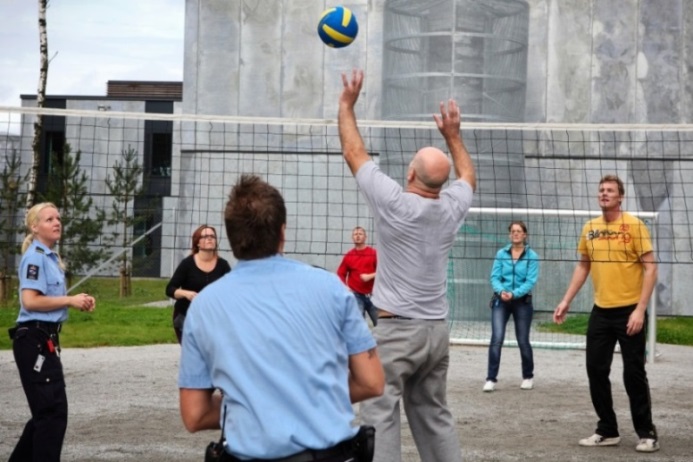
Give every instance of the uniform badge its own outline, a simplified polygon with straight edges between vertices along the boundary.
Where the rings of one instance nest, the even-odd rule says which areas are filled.
[[[39,276],[39,268],[37,265],[29,264],[27,268],[26,278],[29,279],[34,280],[38,280]]]

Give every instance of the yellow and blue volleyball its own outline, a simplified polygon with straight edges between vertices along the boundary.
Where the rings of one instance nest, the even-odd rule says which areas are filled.
[[[358,34],[358,24],[356,19],[351,10],[342,6],[337,6],[328,9],[322,13],[318,26],[318,34],[322,41],[329,47],[340,48],[351,44]]]

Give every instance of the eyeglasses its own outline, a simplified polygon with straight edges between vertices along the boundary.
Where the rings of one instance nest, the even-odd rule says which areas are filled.
[[[200,239],[209,239],[216,240],[216,236],[214,235],[202,235],[201,234]]]

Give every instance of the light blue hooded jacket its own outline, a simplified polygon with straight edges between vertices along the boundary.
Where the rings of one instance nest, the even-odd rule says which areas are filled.
[[[490,280],[494,293],[499,294],[503,291],[512,292],[514,300],[531,293],[532,290],[537,281],[539,273],[539,255],[526,244],[524,251],[517,261],[513,261],[511,251],[511,244],[508,244],[497,252],[492,269]]]

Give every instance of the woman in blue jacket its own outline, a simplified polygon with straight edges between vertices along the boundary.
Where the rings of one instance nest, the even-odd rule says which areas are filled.
[[[501,351],[509,318],[512,314],[514,322],[516,337],[521,356],[523,382],[519,388],[530,391],[533,387],[533,353],[529,338],[531,324],[533,315],[532,290],[537,281],[539,270],[539,257],[527,244],[527,226],[521,221],[514,221],[509,225],[510,243],[498,251],[495,258],[490,279],[494,294],[491,304],[492,316],[492,335],[489,347],[488,368],[487,376],[483,391],[488,392],[494,391],[501,358]]]

